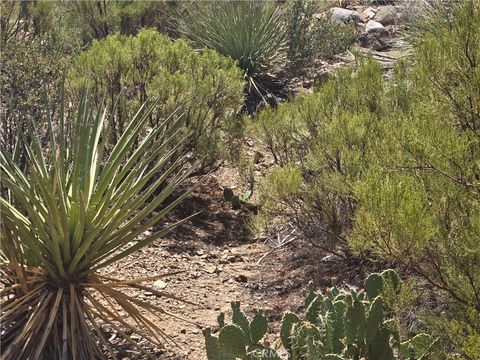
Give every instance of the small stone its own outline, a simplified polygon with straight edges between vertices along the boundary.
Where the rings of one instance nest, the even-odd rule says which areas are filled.
[[[153,284],[155,288],[161,289],[161,290],[166,288],[168,284],[165,281],[161,280],[156,280]]]
[[[183,334],[186,334],[186,329],[182,329],[179,331]]]
[[[246,276],[242,274],[238,274],[240,275],[235,276],[235,278],[234,278],[237,282],[246,283],[248,280]]]

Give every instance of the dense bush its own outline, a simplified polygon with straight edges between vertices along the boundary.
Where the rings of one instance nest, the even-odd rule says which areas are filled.
[[[457,330],[468,336],[470,345],[480,336],[474,330],[479,320],[480,248],[478,237],[480,231],[479,166],[480,150],[480,40],[480,8],[476,2],[466,2],[458,5],[448,25],[439,25],[422,36],[417,48],[417,64],[408,72],[401,63],[395,70],[394,79],[383,85],[380,67],[372,61],[364,62],[355,72],[343,70],[321,89],[261,114],[253,125],[276,159],[279,167],[271,171],[263,187],[264,211],[268,218],[279,211],[285,216],[291,217],[310,239],[324,248],[335,249],[340,245],[405,265],[437,289],[452,312],[469,313],[455,318]],[[466,342],[457,343],[453,335],[449,345],[468,359]]]
[[[321,18],[318,12],[327,10],[323,8],[319,2],[312,0],[292,0],[290,4],[287,23],[288,47],[288,58],[290,62],[290,67],[294,72],[298,73],[302,71],[307,67],[312,65],[313,60],[321,58],[329,58],[348,49],[354,43],[356,36],[354,25],[337,24],[331,21],[325,12]]]
[[[39,128],[45,128],[45,111],[44,100],[46,94],[50,99],[52,112],[58,111],[57,102],[59,94],[51,89],[60,89],[65,72],[70,64],[70,58],[78,49],[75,43],[71,43],[57,36],[59,34],[47,34],[28,42],[12,39],[2,47],[0,55],[2,66],[0,70],[0,87],[2,95],[0,101],[0,115],[1,119],[0,128],[1,132],[0,139],[1,144],[12,154],[15,145],[19,145],[18,136],[32,119],[36,121]],[[20,145],[16,150],[20,150]]]
[[[81,88],[86,80],[93,88],[99,98],[105,90],[111,99],[122,93],[119,105],[119,114],[114,120],[113,141],[117,139],[128,124],[127,120],[131,117],[138,106],[147,99],[158,99],[157,104],[149,119],[151,126],[155,126],[180,106],[179,114],[184,113],[182,121],[175,123],[179,131],[176,136],[179,140],[188,132],[192,133],[189,149],[194,149],[194,157],[203,159],[204,165],[209,165],[221,155],[223,131],[235,128],[236,115],[243,101],[242,94],[244,84],[240,72],[233,61],[210,50],[199,52],[193,51],[182,39],[175,42],[154,30],[143,30],[136,36],[112,35],[103,40],[94,42],[89,50],[81,54],[75,61],[74,66],[70,73],[73,88]]]
[[[174,9],[178,7],[178,3],[171,1],[160,1],[108,0],[74,0],[57,4],[57,7],[61,9],[65,15],[66,20],[71,28],[70,31],[76,33],[82,40],[85,44],[89,44],[94,40],[102,39],[118,32],[129,35],[135,35],[143,28],[147,28],[154,27],[161,32],[166,33],[174,32],[171,20],[170,13]]]
[[[0,41],[2,48],[11,41],[20,40],[28,42],[48,32],[53,28],[54,10],[55,7],[53,2],[33,1],[16,1],[8,0],[0,2]]]
[[[317,245],[330,250],[339,244],[346,245],[344,238],[350,228],[350,220],[354,207],[352,185],[360,175],[364,167],[368,165],[365,161],[370,145],[368,141],[372,136],[380,135],[378,119],[381,108],[383,90],[380,66],[372,61],[368,61],[355,73],[348,69],[340,70],[332,80],[314,94],[297,96],[292,102],[280,105],[277,109],[267,109],[252,121],[253,133],[257,134],[270,152],[279,166],[275,168],[267,175],[263,185],[263,199],[262,216],[258,219],[260,223],[265,215],[267,219],[279,210],[292,219],[296,226],[303,230],[305,236]]]

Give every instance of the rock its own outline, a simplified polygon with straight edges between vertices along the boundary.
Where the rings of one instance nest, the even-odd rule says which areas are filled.
[[[159,289],[162,290],[166,288],[167,287],[167,283],[165,281],[161,280],[156,280],[153,284],[154,287]]]
[[[369,20],[365,27],[365,32],[359,36],[358,42],[361,47],[368,48],[376,51],[380,51],[384,50],[389,47],[386,39],[384,38],[388,37],[389,33],[381,23],[373,20]]]
[[[368,48],[377,51],[381,51],[387,49],[389,46],[386,41],[379,36],[378,35],[377,37],[375,33],[369,33],[365,32],[359,36],[358,42],[361,47]]]
[[[378,8],[373,19],[378,22],[385,26],[390,25],[397,25],[402,21],[404,16],[402,7],[389,5],[387,6],[383,6]]]
[[[337,24],[341,24],[354,23],[362,22],[361,16],[360,15],[357,11],[335,7],[330,9],[330,14],[329,12],[330,20],[331,21]]]
[[[376,35],[381,37],[388,36],[388,32],[383,25],[379,22],[373,20],[369,20],[366,25],[365,29],[367,33],[373,33]]]
[[[363,11],[363,15],[364,14],[366,18],[371,19],[374,17],[377,11],[375,8],[369,7]]]
[[[246,276],[242,274],[240,274],[234,277],[235,281],[243,283],[247,283],[248,280]]]
[[[201,276],[201,272],[196,271],[194,272],[193,272],[189,275],[193,278],[196,279],[200,277]]]
[[[230,255],[228,254],[224,254],[221,258],[219,262],[221,264],[235,263],[238,262],[245,261],[242,256],[241,256],[237,254]]]

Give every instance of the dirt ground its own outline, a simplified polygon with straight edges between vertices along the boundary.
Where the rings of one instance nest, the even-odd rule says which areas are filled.
[[[144,284],[173,294],[196,305],[185,304],[171,299],[160,299],[148,292],[138,292],[135,296],[186,320],[162,315],[160,321],[153,319],[178,345],[166,344],[165,349],[152,348],[141,340],[154,359],[182,359],[201,360],[206,359],[202,329],[209,326],[215,331],[217,315],[223,310],[229,319],[231,301],[239,300],[248,315],[254,308],[267,309],[270,317],[270,332],[276,333],[284,310],[301,311],[303,302],[302,291],[311,280],[321,289],[336,283],[340,285],[359,285],[364,277],[363,266],[354,260],[344,260],[321,252],[296,241],[274,251],[271,243],[257,237],[248,230],[246,225],[252,214],[247,209],[233,210],[230,204],[223,201],[222,190],[215,175],[211,177],[193,193],[185,208],[180,207],[172,217],[181,217],[199,210],[204,211],[164,239],[160,240],[136,253],[106,271],[116,278],[130,279],[180,271],[184,272],[161,280]],[[133,349],[119,344],[120,359],[144,359],[144,355]],[[267,254],[258,264],[258,260]]]

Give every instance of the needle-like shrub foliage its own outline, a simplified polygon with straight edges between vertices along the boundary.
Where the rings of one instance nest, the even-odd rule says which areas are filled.
[[[346,51],[356,41],[356,33],[353,25],[345,24],[337,24],[331,21],[328,15],[319,18],[318,13],[322,11],[327,11],[328,3],[311,0],[293,0],[289,2],[287,26],[288,49],[287,54],[289,62],[289,70],[296,74],[300,74],[314,65],[314,60],[319,59],[328,59],[339,53]]]
[[[292,102],[265,111],[253,122],[254,132],[271,152],[278,165],[267,176],[263,187],[263,213],[268,219],[279,214],[293,221],[314,244],[331,251],[342,249],[372,255],[376,258],[402,264],[423,279],[428,286],[435,289],[442,304],[450,310],[445,322],[436,317],[432,331],[436,331],[449,351],[458,351],[470,359],[477,349],[480,306],[480,241],[480,26],[480,8],[477,2],[467,1],[453,5],[448,22],[440,22],[417,38],[416,63],[410,70],[400,63],[395,67],[392,80],[384,81],[380,65],[372,60],[362,62],[356,71],[343,70],[315,93],[296,98]],[[450,329],[447,338],[441,327]]]
[[[125,288],[147,290],[157,296],[176,297],[144,286],[142,282],[156,279],[165,274],[138,279],[118,279],[102,274],[102,269],[160,238],[178,224],[170,224],[145,235],[145,231],[157,223],[188,195],[188,191],[163,205],[165,201],[188,175],[182,156],[166,167],[174,155],[184,147],[187,138],[179,139],[166,126],[170,123],[168,118],[144,135],[149,116],[157,103],[144,104],[131,119],[114,147],[109,145],[112,115],[102,103],[97,109],[83,93],[75,119],[64,120],[62,109],[59,121],[47,118],[47,136],[31,122],[27,132],[19,136],[26,149],[25,164],[14,162],[5,148],[1,147],[1,255],[2,259],[1,324],[2,360],[39,359],[98,359],[108,352],[115,359],[115,354],[107,339],[105,324],[127,342],[143,351],[131,338],[132,333],[156,344],[168,338],[151,318],[169,316],[162,309],[125,293]]]
[[[240,71],[232,60],[211,50],[196,52],[183,40],[174,41],[153,29],[146,29],[139,32],[136,36],[114,35],[93,43],[91,48],[79,55],[75,60],[69,75],[74,94],[86,80],[91,84],[98,99],[106,91],[109,97],[113,99],[120,96],[118,113],[113,119],[112,140],[114,144],[128,125],[129,120],[144,101],[155,97],[159,100],[149,116],[148,123],[154,127],[179,106],[184,110],[184,116],[176,124],[179,138],[187,132],[191,133],[189,145],[185,150],[190,152],[191,158],[203,158],[202,168],[206,168],[219,158],[224,150],[223,139],[238,122],[236,116],[242,106],[244,81]]]

